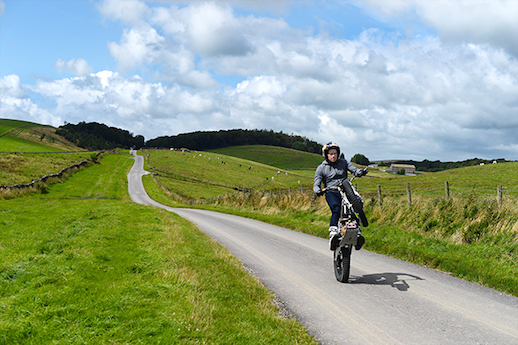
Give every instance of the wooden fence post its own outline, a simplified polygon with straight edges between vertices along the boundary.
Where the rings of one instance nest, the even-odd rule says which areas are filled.
[[[449,184],[447,180],[445,183],[445,184],[446,201],[449,201],[450,195]]]
[[[412,204],[411,193],[411,190],[410,183],[407,183],[407,189],[408,203],[411,207]]]
[[[502,204],[502,193],[503,193],[502,189],[502,185],[498,185],[497,188],[497,195],[498,205],[501,206]]]
[[[381,185],[378,185],[378,192],[379,206],[381,207],[383,203],[382,193],[381,189]]]

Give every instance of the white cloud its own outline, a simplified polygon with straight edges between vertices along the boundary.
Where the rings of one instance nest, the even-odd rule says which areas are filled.
[[[17,98],[19,99],[28,97],[26,93],[23,89],[19,76],[12,74],[14,75],[7,75],[0,79],[0,95],[1,99],[12,98]]]
[[[120,64],[124,70],[129,70],[143,63],[153,64],[158,59],[163,50],[162,45],[164,41],[164,38],[160,36],[154,28],[145,25],[137,28],[125,29],[120,44],[115,43],[113,42],[109,44],[109,49],[111,54]]]
[[[180,11],[180,15],[185,23],[187,44],[196,52],[204,56],[225,55],[237,55],[239,56],[247,54],[251,49],[246,38],[241,31],[242,25],[234,16],[230,7],[222,7],[213,3],[202,3],[204,4],[190,6]]]
[[[518,19],[518,1],[514,0],[430,0],[365,0],[357,4],[364,6],[385,16],[396,18],[400,18],[411,15],[415,12],[425,24],[435,29],[444,42],[487,44],[499,48],[503,48],[518,57]]]
[[[5,10],[5,4],[4,2],[0,0],[0,16],[2,16],[4,14]]]
[[[82,76],[87,75],[92,72],[92,67],[88,64],[86,60],[82,58],[77,59],[73,59],[68,61],[64,61],[61,59],[56,60],[56,67],[59,73],[64,72],[70,73],[76,76]]]
[[[54,115],[45,109],[42,109],[30,99],[21,82],[17,75],[9,75],[0,79],[0,113],[2,114],[2,118],[17,119],[56,126],[60,125],[62,121],[59,117]]]
[[[98,7],[101,14],[106,17],[111,19],[120,20],[124,23],[130,25],[137,25],[142,22],[148,10],[148,8],[143,1],[135,0],[104,0]]]

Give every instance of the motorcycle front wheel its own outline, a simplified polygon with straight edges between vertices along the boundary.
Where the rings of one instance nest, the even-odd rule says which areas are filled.
[[[363,227],[367,227],[369,223],[368,222],[367,218],[363,210],[363,202],[361,198],[357,195],[354,193],[353,188],[350,183],[351,182],[345,181],[347,182],[343,184],[343,187],[346,193],[346,195],[348,199],[351,203],[354,210],[360,219],[361,224]]]
[[[343,246],[341,247],[337,247],[334,251],[334,266],[335,276],[337,280],[343,283],[347,283],[349,278],[350,270],[350,264],[351,252],[352,246]]]

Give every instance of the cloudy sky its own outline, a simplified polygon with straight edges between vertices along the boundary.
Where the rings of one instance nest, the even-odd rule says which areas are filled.
[[[230,129],[265,129],[300,135],[321,143],[332,140],[340,145],[348,158],[359,152],[370,159],[461,160],[477,157],[518,160],[518,0],[344,0],[340,1],[236,0],[201,1],[75,0],[0,0],[0,117],[25,120],[56,126],[83,121],[103,123],[143,135],[147,139],[196,131]]]

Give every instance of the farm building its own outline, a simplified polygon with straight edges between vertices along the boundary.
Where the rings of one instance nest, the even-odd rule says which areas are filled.
[[[390,167],[390,173],[395,174],[396,174],[402,169],[406,170],[405,171],[405,175],[411,175],[415,174],[415,171],[416,169],[414,165],[400,164],[391,164]]]

